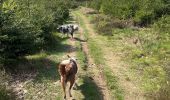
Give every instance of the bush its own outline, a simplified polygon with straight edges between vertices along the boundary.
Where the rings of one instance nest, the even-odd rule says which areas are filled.
[[[157,20],[164,15],[169,15],[170,7],[170,2],[166,0],[137,0],[139,1],[133,0],[96,0],[91,0],[93,1],[89,2],[89,7],[90,7],[94,8],[98,10],[102,13],[121,19],[134,19],[134,22],[139,26],[147,26],[154,23],[155,20]]]
[[[45,0],[15,0],[7,0],[3,2],[2,3],[0,10],[0,51],[1,57],[0,55],[1,63],[1,67],[3,63],[5,65],[10,65],[17,62],[17,60],[25,56],[26,55],[31,54],[42,49],[47,46],[51,42],[52,32],[55,31],[57,26],[66,22],[66,21],[69,17],[69,7],[71,7],[71,5],[69,5],[71,1],[54,0],[49,2]]]
[[[95,17],[94,18],[92,21],[92,23],[93,23],[97,24],[95,26],[99,34],[108,35],[112,35],[113,28],[120,28],[121,29],[129,27],[134,24],[130,21],[132,20],[121,20],[116,18],[101,14],[100,14]]]
[[[160,32],[165,34],[169,34],[170,36],[170,16],[163,16],[160,20],[153,25],[155,30],[159,31]]]

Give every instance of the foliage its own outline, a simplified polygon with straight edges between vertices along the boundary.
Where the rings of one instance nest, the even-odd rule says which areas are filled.
[[[40,50],[47,46],[50,43],[52,35],[51,33],[54,31],[59,24],[63,24],[69,17],[69,9],[70,5],[69,5],[71,1],[53,0],[48,1],[44,0],[6,0],[1,4],[0,13],[0,45],[1,43],[0,50],[0,54],[1,64],[8,65],[12,64],[10,63],[12,62],[16,62],[16,60],[28,54],[31,54],[38,50]]]
[[[95,23],[95,27],[97,30],[99,34],[108,35],[112,35],[112,30],[113,32],[112,28],[114,27],[115,28],[119,28],[121,29],[129,27],[133,24],[131,20],[121,20],[117,18],[113,18],[113,17],[101,14],[96,16],[95,16],[93,20],[92,19],[91,23]]]
[[[153,25],[154,29],[162,33],[163,32],[165,34],[169,34],[170,36],[170,16],[163,16],[160,20]]]
[[[167,0],[92,0],[89,4],[89,6],[94,8],[98,10],[102,13],[113,16],[114,17],[121,19],[133,19],[136,25],[145,26],[150,24],[154,22],[153,21],[158,19],[163,15],[168,15],[170,10],[170,2]]]

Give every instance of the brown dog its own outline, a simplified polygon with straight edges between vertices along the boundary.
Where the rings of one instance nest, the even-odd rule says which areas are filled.
[[[69,80],[70,83],[69,92],[70,97],[72,97],[71,93],[71,89],[73,85],[75,82],[75,77],[78,69],[77,66],[76,59],[71,57],[68,55],[67,55],[69,59],[67,60],[62,61],[59,65],[59,71],[61,78],[61,82],[64,93],[64,99],[66,99],[66,90],[65,92],[66,86],[66,84]]]

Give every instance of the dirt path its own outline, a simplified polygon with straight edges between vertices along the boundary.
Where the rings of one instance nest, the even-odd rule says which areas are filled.
[[[101,98],[103,100],[111,100],[110,94],[109,93],[109,89],[108,91],[107,86],[104,78],[103,75],[102,70],[101,72],[97,66],[95,66],[95,64],[89,53],[89,51],[88,46],[86,42],[82,42],[82,46],[83,50],[85,53],[87,57],[88,63],[89,66],[87,67],[93,67],[92,71],[93,69],[93,71],[98,73],[99,74],[95,74],[93,77],[94,80],[98,87],[98,88],[102,95]],[[83,30],[84,29],[80,28],[81,32],[80,30],[81,38],[85,38],[83,36]],[[86,22],[85,24],[87,25]],[[89,70],[91,70],[90,68]]]
[[[94,38],[97,41],[98,45],[102,45],[102,51],[104,55],[105,61],[108,67],[109,66],[111,68],[113,73],[118,77],[120,85],[123,89],[124,93],[124,99],[127,100],[145,100],[144,95],[142,93],[141,89],[135,85],[136,84],[132,82],[132,81],[127,78],[128,71],[129,71],[126,65],[121,61],[121,57],[114,52],[113,48],[108,46],[108,41],[106,37],[101,36],[97,35],[93,29],[94,29],[92,24],[90,24],[89,19],[85,16],[82,14],[81,16],[85,23],[84,23],[86,27],[90,34],[90,38]],[[107,89],[106,91],[102,91],[104,92],[108,92]]]
[[[107,87],[106,82],[103,76],[104,76],[100,68],[101,67],[96,66],[96,63],[95,65],[94,61],[89,53],[89,50],[87,42],[81,42],[82,47],[83,51],[85,54],[87,58],[88,66],[89,70],[88,68],[89,71],[90,69],[93,74],[92,78],[93,78],[95,83],[96,83],[98,88],[101,93],[101,99],[104,100],[112,100],[110,94],[110,93]],[[95,35],[95,33],[92,28],[89,28],[89,26],[90,26],[88,21],[86,17],[85,19],[85,16],[80,16],[84,21],[83,25],[84,24],[87,28],[87,31],[90,32],[90,37],[94,37]],[[85,28],[84,30],[81,26],[80,29],[80,38],[84,40],[86,38],[88,38],[84,36],[85,34]]]

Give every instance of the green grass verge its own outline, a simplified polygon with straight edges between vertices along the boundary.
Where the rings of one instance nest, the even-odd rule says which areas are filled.
[[[91,54],[95,62],[98,66],[103,66],[102,69],[105,76],[106,81],[110,91],[112,92],[112,96],[116,98],[118,100],[124,100],[123,91],[118,84],[118,80],[116,76],[115,76],[110,68],[106,65],[104,61],[105,61],[103,57],[102,49],[98,46],[100,45],[97,45],[97,41],[93,40],[92,40],[88,42],[90,50],[90,54]]]

